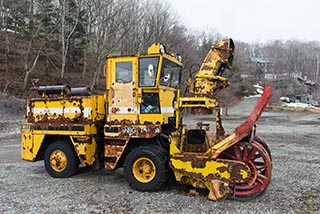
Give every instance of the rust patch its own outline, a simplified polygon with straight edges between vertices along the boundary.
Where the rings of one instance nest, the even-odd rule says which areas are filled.
[[[214,173],[210,174],[205,178],[208,180],[220,180],[225,182],[229,182],[229,180],[225,178],[221,178],[221,175],[218,173],[212,174]]]
[[[150,121],[146,121],[142,124],[147,125],[155,125],[153,124],[160,125],[161,124],[160,121],[157,121],[154,123]]]
[[[132,88],[132,97],[136,97],[137,93],[137,89],[135,88],[136,87]]]
[[[218,167],[217,170],[221,173],[226,172],[224,171],[229,171],[229,168],[224,166],[220,167]]]
[[[127,144],[129,138],[125,139],[119,140],[106,140],[105,143],[104,150],[105,164],[105,168],[111,170],[115,169],[120,158],[124,152],[125,148],[126,148]]]
[[[117,120],[113,120],[112,122],[106,122],[106,125],[113,126],[113,125],[117,125],[121,124],[119,120],[115,119]]]
[[[250,172],[249,168],[242,164],[238,163],[233,163],[230,170],[230,179],[235,182],[239,183],[244,180],[247,182],[250,182],[250,177],[251,172]],[[250,175],[245,178],[242,177],[244,176],[240,173],[243,171],[245,171]]]
[[[191,113],[195,115],[208,115],[213,113],[213,110],[211,109],[206,108],[202,107],[194,107],[193,109],[192,107]]]
[[[111,89],[111,98],[113,99],[115,96],[115,91],[112,87]],[[113,84],[114,86],[114,83]]]
[[[231,175],[229,179],[224,178],[218,173],[209,173],[205,178],[201,173],[189,172],[188,172],[182,169],[176,169],[172,164],[170,160],[170,166],[173,170],[192,178],[209,180],[220,180],[228,183],[231,182],[238,182],[236,183],[249,182],[250,180],[250,176],[251,172],[249,167],[245,164],[244,163],[234,162],[227,160],[222,159],[218,159],[217,162],[227,164],[227,166],[219,167],[217,169],[220,173],[227,172]],[[211,161],[215,160],[214,159],[205,157],[200,157],[196,155],[198,154],[184,154],[180,156],[174,156],[173,158],[177,160],[180,160],[184,162],[191,162],[191,166],[194,168],[202,168],[206,167],[206,162]],[[245,179],[242,173],[243,171],[247,172],[248,175]]]
[[[194,159],[191,163],[193,168],[205,168],[206,164],[207,161],[206,161],[199,159]]]
[[[151,138],[156,136],[161,133],[161,127],[159,126],[153,125],[150,125],[146,126],[138,127],[138,136],[144,138]]]
[[[204,70],[206,70],[210,71],[214,70],[214,67],[210,66],[206,64],[203,64],[205,65],[201,68]],[[210,59],[205,62],[208,62],[209,60],[209,62],[213,60],[210,58]]]
[[[114,168],[114,163],[105,162],[105,169],[109,170],[113,170]]]
[[[111,109],[112,113],[118,113],[116,112],[120,111],[120,109],[116,107],[112,107],[112,111]]]
[[[117,158],[121,156],[125,147],[125,146],[112,145],[108,145],[106,144],[104,148],[105,149],[104,151],[105,157],[117,157]]]
[[[132,120],[128,120],[124,119],[125,120],[121,120],[120,124],[127,125],[132,125],[134,122]]]

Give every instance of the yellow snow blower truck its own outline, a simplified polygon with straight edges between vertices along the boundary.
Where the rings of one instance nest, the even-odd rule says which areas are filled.
[[[180,93],[182,65],[180,55],[168,53],[162,44],[156,43],[150,46],[147,53],[127,56],[108,56],[104,70],[106,81],[106,92],[101,95],[93,95],[88,88],[73,88],[67,85],[41,86],[36,88],[34,96],[28,100],[26,119],[22,124],[22,159],[32,161],[44,160],[45,167],[50,176],[61,178],[70,177],[76,173],[80,166],[91,166],[96,169],[114,170],[123,166],[128,183],[135,189],[142,191],[152,191],[160,189],[166,182],[170,174],[174,174],[175,179],[182,184],[190,185],[196,188],[205,188],[209,190],[208,199],[218,200],[228,197],[243,200],[251,199],[263,193],[267,188],[271,180],[272,165],[270,152],[266,144],[255,136],[256,123],[271,97],[271,87],[266,87],[249,118],[235,129],[233,133],[226,133],[222,127],[219,103],[216,97],[217,93],[229,85],[229,80],[222,75],[226,69],[232,70],[234,43],[230,38],[219,42],[212,47],[194,78],[187,81],[189,86],[186,94],[182,97]],[[182,112],[189,109],[194,114],[214,114],[211,119],[216,130],[210,131],[210,123],[198,122],[195,127],[189,128],[183,121]]]

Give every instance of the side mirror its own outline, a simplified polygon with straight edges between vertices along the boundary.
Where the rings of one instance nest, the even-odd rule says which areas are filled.
[[[164,77],[164,79],[162,79],[166,82],[169,81],[171,76],[170,73],[167,73]]]

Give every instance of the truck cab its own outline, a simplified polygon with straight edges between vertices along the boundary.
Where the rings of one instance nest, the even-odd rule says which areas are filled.
[[[169,54],[161,43],[155,43],[148,48],[148,54],[143,54],[137,53],[136,55],[126,56],[111,56],[107,57],[105,69],[106,83],[106,92],[107,98],[106,107],[107,113],[104,131],[106,168],[113,169],[119,160],[119,152],[122,153],[131,139],[141,139],[140,143],[145,143],[156,137],[161,133],[168,132],[176,125],[176,113],[175,108],[176,102],[179,96],[179,87],[181,79],[182,65],[180,55]]]

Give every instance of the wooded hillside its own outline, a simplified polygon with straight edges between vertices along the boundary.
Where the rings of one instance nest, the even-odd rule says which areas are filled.
[[[186,28],[168,2],[157,0],[53,0],[0,0],[0,41],[0,92],[21,97],[27,97],[32,79],[39,79],[37,85],[69,84],[75,87],[80,86],[88,86],[97,92],[104,92],[104,80],[102,69],[107,55],[145,53],[148,47],[154,42],[162,42],[169,51],[181,54],[185,65],[184,72],[184,78],[189,77],[190,71],[196,69],[195,63],[200,64],[212,44],[225,37],[217,32],[205,30],[196,32]],[[319,42],[291,40],[286,42],[277,40],[264,43],[250,44],[235,40],[236,52],[234,63],[234,71],[227,71],[226,75],[230,77],[232,85],[220,96],[229,98],[224,102],[228,103],[230,96],[236,97],[254,93],[253,83],[272,84],[274,88],[274,101],[281,96],[293,96],[297,94],[309,93],[319,98],[318,86],[319,82],[320,46]]]

